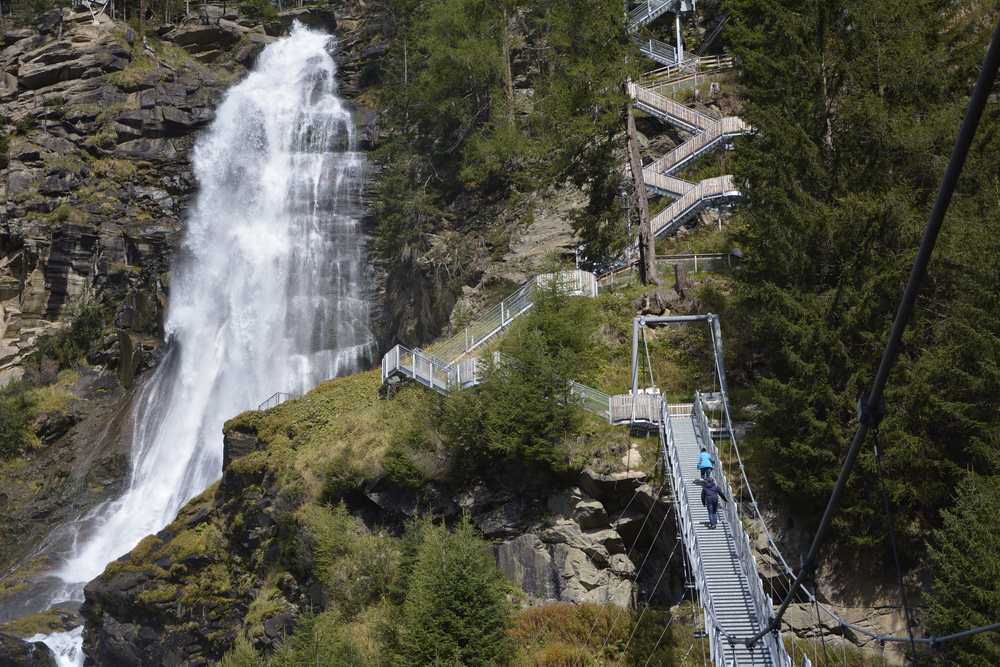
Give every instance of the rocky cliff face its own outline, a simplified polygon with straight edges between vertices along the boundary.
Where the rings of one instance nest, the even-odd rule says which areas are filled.
[[[189,155],[198,130],[212,120],[214,106],[228,85],[240,77],[265,45],[284,33],[295,19],[338,34],[344,93],[357,96],[364,88],[367,63],[380,53],[362,19],[364,2],[347,1],[326,8],[292,11],[267,24],[240,19],[237,14],[213,16],[208,26],[196,20],[179,26],[162,26],[145,38],[106,18],[94,26],[89,13],[56,12],[41,22],[41,29],[11,30],[2,35],[0,101],[8,150],[0,165],[0,344],[0,385],[21,376],[25,359],[40,336],[61,328],[86,304],[103,303],[115,313],[113,324],[119,335],[107,342],[109,363],[121,366],[126,385],[148,362],[148,352],[158,345],[169,282],[170,260],[179,238],[185,209],[195,190]],[[360,112],[363,128],[373,115]]]

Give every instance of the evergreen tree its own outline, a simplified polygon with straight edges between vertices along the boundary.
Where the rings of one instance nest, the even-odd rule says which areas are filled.
[[[400,664],[423,667],[428,665],[484,667],[503,663],[510,650],[506,633],[510,622],[510,611],[505,595],[505,584],[485,543],[476,536],[470,523],[466,519],[452,533],[442,527],[424,527],[403,606],[403,619],[399,634]]]
[[[1000,615],[1000,533],[996,529],[994,518],[1000,514],[1000,478],[979,478],[970,475],[960,484],[954,508],[943,512],[943,528],[935,532],[929,553],[933,567],[933,585],[927,600],[930,630],[936,635],[943,635],[996,622]],[[944,645],[937,656],[940,663],[958,667],[1000,664],[1000,637],[995,633],[987,633]]]
[[[732,331],[744,349],[753,350],[754,398],[760,409],[754,436],[759,465],[807,522],[816,521],[831,489],[856,421],[855,400],[871,379],[950,150],[992,22],[970,19],[989,12],[950,2],[833,0],[824,3],[725,1],[732,17],[725,33],[740,64],[747,105],[744,115],[757,131],[736,150],[736,173],[746,191],[741,242],[748,260],[739,276],[737,325]],[[996,442],[996,414],[987,407],[1000,398],[996,358],[1000,322],[995,313],[1000,274],[981,259],[998,251],[995,229],[996,187],[1000,166],[997,133],[984,132],[1000,115],[995,107],[988,110],[956,196],[887,394],[888,413],[880,432],[887,478],[910,555],[918,554],[924,531],[948,504],[962,469],[970,464],[987,473],[995,463],[987,453]],[[839,537],[862,547],[882,541],[871,528],[876,501],[872,455],[866,449],[836,525]]]

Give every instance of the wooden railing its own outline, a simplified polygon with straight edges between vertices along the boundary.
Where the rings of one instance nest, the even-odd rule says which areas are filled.
[[[686,106],[634,82],[627,83],[628,93],[638,105],[651,112],[668,116],[695,130],[708,128],[718,120],[709,115]]]
[[[709,75],[735,68],[735,61],[733,57],[728,55],[718,55],[705,57],[687,58],[681,63],[669,65],[649,71],[640,76],[638,83],[642,87],[654,89],[658,87],[681,82],[699,75]]]
[[[738,117],[725,117],[708,125],[704,131],[662,156],[645,168],[658,173],[668,173],[681,167],[702,153],[712,148],[720,142],[751,131],[749,126]]]
[[[650,166],[643,169],[643,178],[646,185],[669,195],[679,197],[695,186],[695,184],[689,181],[658,172]]]
[[[651,221],[654,235],[660,236],[672,231],[685,220],[692,211],[706,200],[729,196],[739,196],[739,192],[731,175],[719,177],[701,180],[697,185],[657,214]]]

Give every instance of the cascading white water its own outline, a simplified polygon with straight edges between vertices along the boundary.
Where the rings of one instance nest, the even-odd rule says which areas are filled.
[[[227,93],[209,130],[198,140],[192,160],[200,189],[173,276],[166,329],[170,350],[136,401],[131,477],[124,495],[81,520],[72,554],[56,574],[68,585],[62,597],[82,600],[82,586],[146,536],[168,525],[182,505],[221,476],[223,422],[277,391],[303,391],[330,377],[357,370],[369,360],[371,349],[364,236],[360,220],[365,159],[358,151],[351,112],[337,96],[331,37],[296,25],[290,36],[265,48],[253,72]]]

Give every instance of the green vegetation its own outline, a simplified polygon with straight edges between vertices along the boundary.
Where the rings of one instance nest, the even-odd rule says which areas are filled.
[[[1000,616],[1000,592],[997,587],[1000,576],[1000,536],[992,519],[1000,509],[1000,480],[969,475],[959,485],[954,507],[943,512],[943,527],[935,532],[929,553],[934,573],[932,590],[927,597],[930,629],[936,635],[945,635],[972,627],[991,624]],[[994,633],[986,633],[970,639],[942,646],[941,664],[963,666],[997,664],[1000,659],[1000,638]]]
[[[32,441],[32,435],[30,431],[30,415],[33,407],[29,396],[22,386],[18,384],[12,384],[0,389],[0,460],[6,459],[21,453]]]
[[[924,0],[871,3],[842,0],[803,7],[800,2],[729,0],[728,40],[742,63],[740,79],[748,97],[746,118],[760,133],[740,142],[734,156],[737,178],[752,184],[739,241],[748,258],[739,276],[738,298],[727,331],[742,359],[755,359],[750,378],[755,389],[757,480],[772,480],[781,497],[808,525],[816,522],[831,489],[855,421],[855,401],[872,376],[959,123],[990,27],[982,12]],[[968,467],[987,475],[997,470],[995,406],[1000,397],[994,351],[1000,331],[1000,281],[988,258],[1000,254],[1000,239],[993,228],[1000,177],[1000,135],[981,131],[967,164],[888,392],[888,411],[880,435],[891,498],[900,510],[904,557],[912,564],[919,560],[926,529],[935,525]],[[879,517],[871,447],[865,449],[835,526],[837,539],[861,548],[883,548],[882,521]],[[990,106],[981,126],[986,129],[1000,120],[1000,108]],[[768,36],[780,27],[790,38],[776,42]]]
[[[239,9],[241,14],[248,19],[255,20],[271,21],[278,17],[278,12],[273,3],[269,0],[247,0],[239,3]]]
[[[91,164],[91,169],[96,176],[103,178],[109,178],[118,181],[127,181],[133,179],[136,175],[138,170],[133,160],[116,159],[112,158],[102,158],[94,160]]]
[[[143,82],[147,76],[153,72],[156,67],[156,61],[140,48],[133,50],[131,62],[123,69],[107,76],[109,82],[125,90],[133,89]]]
[[[53,365],[58,369],[69,368],[90,352],[92,348],[100,339],[103,333],[107,315],[103,307],[97,304],[88,304],[83,306],[73,319],[69,327],[57,333],[43,336],[38,339],[35,350],[26,365],[28,375],[33,377],[40,384],[47,384],[50,380],[46,379]]]
[[[603,258],[625,244],[618,153],[622,145],[622,121],[626,100],[622,83],[634,68],[633,47],[626,35],[620,1],[611,0],[583,3],[566,0],[527,2],[520,0],[393,0],[389,5],[391,48],[381,72],[380,108],[385,109],[384,139],[374,156],[383,168],[373,204],[379,224],[374,234],[375,259],[387,272],[388,289],[406,311],[391,314],[390,321],[431,322],[445,320],[457,286],[468,270],[469,238],[480,237],[491,251],[504,252],[508,229],[495,227],[497,209],[505,206],[517,210],[525,194],[570,181],[587,188],[590,200],[574,221],[593,259]],[[433,337],[432,329],[418,328],[394,333],[422,341]],[[437,249],[450,231],[461,231],[464,241]]]
[[[487,545],[476,536],[470,523],[464,520],[454,532],[428,525],[420,526],[421,538],[415,554],[412,572],[408,572],[405,598],[402,608],[403,621],[398,631],[400,665],[416,667],[430,664],[441,665],[467,665],[471,667],[484,667],[504,662],[511,649],[506,634],[510,619],[510,610],[505,595],[507,584],[498,571]]]
[[[578,430],[582,416],[570,392],[569,382],[585,364],[591,343],[592,326],[588,326],[588,316],[592,315],[591,305],[583,299],[569,299],[553,289],[539,290],[535,307],[502,343],[502,349],[516,351],[516,360],[491,367],[484,386],[456,393],[444,402],[442,426],[445,441],[458,455],[460,469],[472,471],[465,463],[470,460],[488,465],[495,459],[515,460],[532,466],[539,465],[558,471],[567,467],[569,460],[563,445],[567,438]]]

